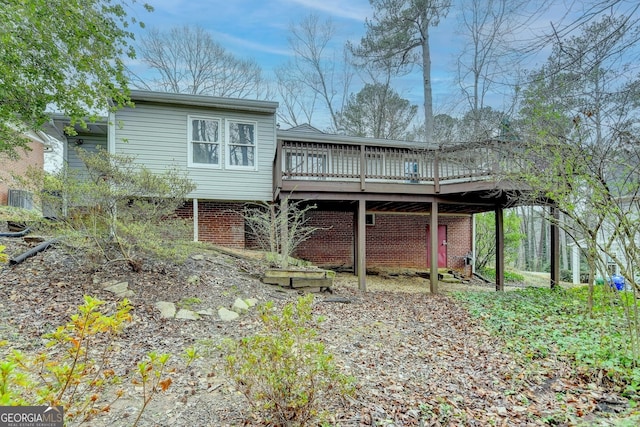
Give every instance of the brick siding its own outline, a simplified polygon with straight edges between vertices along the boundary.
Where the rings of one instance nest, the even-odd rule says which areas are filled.
[[[21,185],[12,177],[17,176],[24,176],[31,166],[42,170],[44,163],[44,147],[42,143],[36,141],[32,141],[27,145],[31,148],[31,152],[20,149],[18,149],[19,160],[10,160],[5,156],[0,156],[0,205],[7,205],[8,201],[8,189],[23,189]]]
[[[245,227],[243,213],[244,203],[204,201],[198,200],[198,240],[232,248],[245,248]],[[193,218],[193,206],[192,202],[188,202],[176,213],[183,218]]]
[[[366,226],[367,240],[367,268],[380,267],[401,267],[426,269],[428,264],[427,255],[427,230],[431,218],[427,215],[375,213],[375,224]],[[353,212],[331,211],[314,211],[307,213],[309,220],[308,225],[321,228],[312,237],[297,248],[294,256],[311,261],[315,264],[323,267],[352,269],[354,264],[355,241],[354,236],[355,219]],[[242,211],[245,204],[230,202],[198,201],[199,240],[234,248],[256,248],[256,242],[246,231]],[[472,249],[472,224],[470,216],[439,216],[439,224],[447,226],[447,267],[469,274],[470,270],[464,263],[464,256]],[[189,202],[178,211],[178,215],[185,218],[193,218],[193,204]]]
[[[431,218],[427,215],[389,214],[375,213],[375,225],[366,227],[367,267],[393,267],[426,268],[428,263],[427,258],[427,228]],[[354,233],[354,214],[350,212],[319,211],[310,213],[309,225],[331,228],[317,231],[312,238],[299,246],[294,256],[309,260],[320,266],[352,268],[354,263],[355,240]],[[439,224],[447,226],[447,266],[468,274],[470,270],[464,266],[464,256],[472,249],[472,222],[470,216],[439,216]]]

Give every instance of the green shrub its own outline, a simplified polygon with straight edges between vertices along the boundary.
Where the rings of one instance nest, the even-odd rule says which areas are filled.
[[[312,294],[286,305],[280,314],[274,311],[272,302],[262,307],[260,316],[264,327],[262,333],[236,341],[230,340],[225,343],[226,359],[225,370],[235,383],[236,387],[247,399],[255,415],[262,416],[268,423],[284,426],[299,426],[322,422],[325,414],[320,413],[320,409],[331,397],[343,397],[353,392],[352,383],[353,379],[339,372],[332,355],[326,352],[324,344],[316,339],[317,332],[314,327],[323,320],[312,316]]]
[[[525,279],[523,275],[512,271],[505,270],[504,275],[505,282],[510,283],[524,282]],[[487,279],[495,281],[496,279],[496,272],[494,268],[484,268],[478,272]]]
[[[15,350],[6,360],[0,361],[0,405],[40,405],[63,406],[66,419],[81,422],[88,421],[99,412],[108,411],[110,406],[122,394],[118,391],[110,400],[102,396],[105,386],[120,382],[109,362],[114,350],[112,345],[116,337],[131,318],[129,312],[132,308],[126,300],[121,302],[114,313],[110,315],[100,312],[104,302],[85,295],[84,304],[78,308],[78,312],[71,316],[71,322],[44,336],[46,343],[46,350],[34,356],[30,356]]]
[[[65,425],[86,423],[98,414],[109,411],[114,402],[123,395],[123,390],[115,387],[123,381],[116,373],[111,360],[115,350],[114,346],[117,336],[131,319],[131,307],[126,299],[119,303],[112,314],[105,313],[105,302],[85,295],[84,302],[71,317],[71,322],[42,337],[46,340],[46,349],[35,355],[28,355],[15,350],[4,360],[0,360],[0,406],[29,405],[41,405],[60,406],[64,407]],[[169,355],[152,352],[147,355],[148,361],[139,362],[137,372],[139,378],[134,378],[133,383],[142,386],[143,402],[134,425],[138,423],[148,404],[157,393],[165,391],[173,382],[166,374]],[[186,349],[185,358],[188,364],[197,357],[194,349]],[[4,340],[0,345],[9,344]]]

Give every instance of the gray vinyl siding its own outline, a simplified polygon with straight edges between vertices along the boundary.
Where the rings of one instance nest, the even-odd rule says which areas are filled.
[[[79,136],[69,137],[69,142],[67,152],[67,159],[66,157],[67,164],[70,169],[79,171],[80,176],[86,176],[86,168],[83,162],[78,155],[78,150],[80,149],[92,154],[97,153],[100,149],[106,151],[107,149],[107,139],[106,135],[99,136],[83,135],[77,135]],[[82,145],[74,144],[79,138],[83,141]]]
[[[153,171],[161,172],[173,166],[184,172],[198,187],[188,197],[215,200],[244,201],[270,201],[272,197],[272,172],[275,153],[276,130],[275,115],[237,111],[137,102],[135,108],[127,108],[116,112],[115,131],[115,142],[116,152],[135,156],[138,162]],[[220,169],[194,167],[188,167],[188,116],[208,117],[220,119],[221,124],[220,141]],[[226,165],[225,134],[226,130],[225,119],[252,121],[256,123],[257,160],[255,170],[228,169]]]

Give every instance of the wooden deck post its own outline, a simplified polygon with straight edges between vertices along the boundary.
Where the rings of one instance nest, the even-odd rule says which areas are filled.
[[[358,204],[357,227],[357,246],[356,255],[359,290],[366,291],[366,200],[362,199],[359,199]]]
[[[552,290],[559,285],[560,277],[560,269],[559,256],[560,252],[559,237],[559,228],[558,224],[559,220],[559,211],[556,206],[551,206],[550,210],[552,219],[550,229],[550,258],[550,286]]]
[[[435,199],[431,205],[430,238],[430,291],[433,295],[438,292],[438,249],[439,245],[438,236],[438,203]]]
[[[496,291],[504,291],[504,228],[503,211],[501,207],[496,207],[495,211],[496,255],[495,267],[496,273]]]

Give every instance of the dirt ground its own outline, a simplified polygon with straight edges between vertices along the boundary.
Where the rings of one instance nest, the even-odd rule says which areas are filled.
[[[608,414],[601,403],[609,392],[592,384],[584,384],[571,375],[569,368],[556,360],[542,360],[535,370],[520,363],[502,350],[500,339],[490,336],[461,306],[446,294],[453,290],[474,290],[493,291],[492,285],[456,285],[440,283],[441,294],[431,296],[427,279],[404,276],[368,276],[368,292],[357,290],[357,276],[340,272],[335,280],[332,294],[316,294],[313,313],[327,318],[320,326],[320,336],[342,371],[357,378],[357,394],[352,398],[325,402],[332,426],[489,425],[522,426],[546,424],[571,425],[576,418],[590,425]],[[127,282],[133,307],[133,323],[124,330],[111,364],[123,379],[124,396],[112,405],[111,410],[88,423],[93,426],[130,426],[142,403],[142,389],[131,382],[135,366],[151,350],[175,355],[173,360],[172,386],[152,400],[139,425],[148,426],[225,426],[262,425],[262,421],[251,416],[248,404],[221,370],[223,353],[218,346],[224,338],[238,338],[256,333],[261,326],[255,309],[232,322],[223,322],[214,314],[195,321],[162,318],[154,303],[160,301],[189,304],[195,309],[229,308],[236,298],[255,298],[260,303],[273,300],[277,307],[295,300],[300,294],[262,283],[259,279],[263,266],[258,259],[214,250],[204,250],[180,265],[157,262],[145,264],[142,272],[134,273],[117,264],[88,268],[77,262],[82,257],[55,246],[19,264],[0,268],[0,336],[10,343],[0,350],[0,357],[12,349],[33,353],[42,349],[42,335],[67,322],[85,294],[105,300],[111,308],[119,299],[102,285],[114,281]],[[21,239],[0,238],[10,256],[16,256],[32,246]],[[178,356],[188,346],[197,346],[202,357],[187,369]]]

